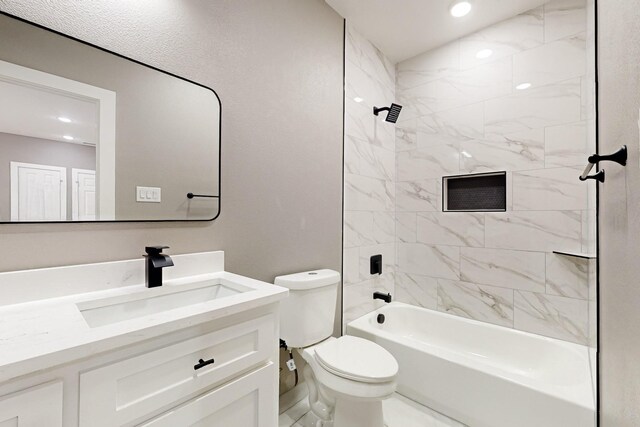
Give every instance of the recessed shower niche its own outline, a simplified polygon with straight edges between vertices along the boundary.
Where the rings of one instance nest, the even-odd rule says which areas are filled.
[[[474,212],[483,212],[506,211],[506,172],[498,172],[494,173],[489,173],[443,177],[443,211]]]

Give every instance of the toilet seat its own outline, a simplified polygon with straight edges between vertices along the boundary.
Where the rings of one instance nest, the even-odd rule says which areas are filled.
[[[366,383],[386,383],[394,380],[398,372],[398,365],[396,360],[386,349],[371,341],[357,337],[347,335],[323,343],[315,348],[315,359],[323,369],[339,377],[354,381]]]

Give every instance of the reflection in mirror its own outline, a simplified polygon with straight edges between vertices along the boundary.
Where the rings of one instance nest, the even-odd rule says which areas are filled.
[[[219,214],[220,104],[214,90],[0,13],[0,39],[8,42],[0,44],[0,222],[162,220],[211,220]],[[188,192],[212,197],[187,197]]]

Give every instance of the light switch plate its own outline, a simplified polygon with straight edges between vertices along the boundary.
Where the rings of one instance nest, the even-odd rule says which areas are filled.
[[[148,187],[136,186],[136,201],[143,203],[161,203],[161,188],[157,187]]]

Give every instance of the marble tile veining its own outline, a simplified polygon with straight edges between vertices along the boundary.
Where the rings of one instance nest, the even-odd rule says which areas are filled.
[[[345,53],[347,60],[352,62],[359,68],[363,70],[369,75],[374,76],[386,85],[393,88],[395,85],[395,68],[391,62],[370,42],[364,37],[351,25],[347,25],[347,36],[345,49]]]
[[[544,137],[544,129],[535,129],[505,136],[499,141],[473,140],[460,143],[460,172],[476,173],[480,172],[530,170],[544,167],[545,158]]]
[[[397,212],[405,212],[434,211],[441,210],[441,181],[437,179],[430,179],[426,180],[409,182],[396,182],[396,208]]]
[[[369,107],[376,105],[384,105],[390,99],[394,98],[394,87],[378,79],[378,76],[371,74],[360,68],[351,61],[346,61],[345,66],[345,96],[349,99],[361,98],[361,103]]]
[[[547,294],[584,299],[589,299],[589,276],[590,260],[582,258],[574,257],[551,253],[546,253],[546,292]]]
[[[549,168],[561,166],[583,166],[587,157],[593,153],[596,149],[588,150],[587,129],[586,122],[581,121],[575,123],[565,124],[557,126],[545,128],[545,166]]]
[[[566,38],[542,45],[536,48],[513,55],[513,76],[514,84],[529,83],[533,86],[540,86],[586,75],[586,34],[583,32]]]
[[[385,274],[384,277],[378,277],[374,279],[363,281],[355,284],[351,284],[343,287],[343,303],[344,309],[343,326],[349,322],[381,307],[385,303],[379,300],[373,300],[372,296],[373,292],[377,291],[388,292],[394,294],[393,274]]]
[[[419,86],[399,91],[404,101],[412,104],[416,112],[420,116],[451,109],[493,98],[510,94],[512,90],[512,62],[510,58],[499,60],[480,65],[472,69],[451,72],[447,76],[431,81]]]
[[[574,122],[581,120],[582,105],[581,100],[581,78],[577,78],[538,87],[532,87],[509,96],[489,100],[484,103],[485,133],[485,138],[494,138],[498,136],[521,131]]]
[[[395,180],[395,153],[379,146],[373,145],[366,141],[359,140],[351,136],[345,137],[345,168],[349,173],[376,178],[388,180]]]
[[[436,278],[421,275],[402,273],[396,273],[395,292],[394,300],[431,309],[437,309],[437,288],[438,282]]]
[[[548,42],[584,31],[587,21],[586,4],[586,0],[555,0],[548,3],[544,6],[544,10],[545,30],[544,34],[546,43]]]
[[[372,276],[370,273],[370,256],[381,254],[383,258],[382,261],[383,274],[382,275],[386,277],[387,273],[392,273],[395,271],[396,261],[396,248],[395,243],[386,243],[382,244],[378,244],[369,246],[360,246],[360,278],[362,281],[367,280],[374,280],[381,276]]]
[[[358,211],[394,211],[395,189],[392,182],[353,174],[345,174],[345,210]]]
[[[577,179],[583,169],[573,168],[554,168],[529,171],[513,172],[513,211],[562,210],[587,210],[587,185]]]
[[[409,121],[401,122],[396,125],[396,151],[411,150],[417,148],[417,140],[416,119],[411,119],[410,123]]]
[[[426,275],[434,277],[457,280],[459,279],[459,262],[460,248],[451,246],[435,246],[422,244],[398,243],[398,271],[417,274]]]
[[[398,242],[412,243],[416,243],[417,239],[417,214],[414,212],[396,212],[396,238]]]
[[[440,212],[424,212],[417,214],[417,242],[421,243],[437,245],[450,245],[459,246],[480,247],[484,246],[484,215],[475,213],[451,212],[444,213]]]
[[[373,236],[373,212],[361,211],[344,211],[344,228],[343,235],[345,248],[355,247],[374,243]]]
[[[367,142],[372,145],[378,146],[395,152],[395,129],[393,124],[385,122],[382,118],[374,116],[370,107],[363,103],[359,103],[348,97],[345,101],[345,135],[363,141]]]
[[[481,248],[461,248],[460,257],[460,268],[461,280],[477,283],[504,287],[514,289],[541,292],[545,292],[545,253],[515,250],[501,250]]]
[[[516,53],[541,45],[544,41],[544,32],[543,9],[539,7],[476,32],[460,39],[460,68],[470,68],[483,63],[510,56]],[[478,59],[475,54],[482,49],[489,49],[493,50],[493,55],[486,59]]]
[[[451,314],[509,327],[513,327],[513,290],[483,285],[478,285],[466,282],[438,279],[438,310]]]
[[[344,285],[358,283],[360,280],[360,258],[359,247],[354,247],[350,248],[343,248],[343,264],[342,277]]]
[[[514,325],[517,329],[583,344],[588,344],[588,301],[521,291],[516,291],[514,299],[515,304]]]
[[[416,181],[431,178],[440,178],[445,175],[457,174],[459,171],[459,148],[458,144],[452,143],[441,144],[433,145],[415,150],[398,152],[396,156],[397,172],[397,181]]]
[[[495,214],[491,213],[486,214],[485,221],[485,245],[489,248],[511,249],[550,252],[554,250],[575,251],[581,251],[581,215],[579,211],[544,211],[530,212],[522,211]]]
[[[417,87],[425,84],[431,81],[446,77],[459,70],[458,42],[455,41],[444,46],[426,52],[408,60],[400,62],[397,66],[397,78],[396,87],[400,91]]]
[[[456,143],[467,140],[482,139],[484,134],[484,116],[482,103],[457,108],[422,117],[417,121],[417,138],[418,148],[425,147],[430,147],[435,144],[446,143]]]

